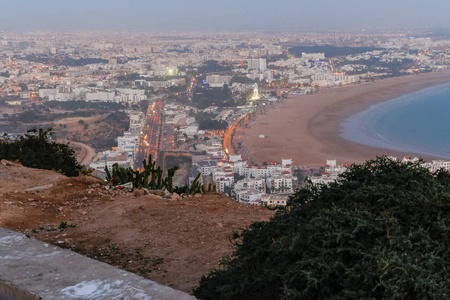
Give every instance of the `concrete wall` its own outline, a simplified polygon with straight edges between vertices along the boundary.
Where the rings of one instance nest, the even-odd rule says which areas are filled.
[[[78,254],[34,239],[30,239],[23,235],[0,227],[0,299],[22,300],[43,299],[43,300],[52,299],[58,300],[63,299],[138,299],[142,300],[161,299],[174,299],[185,300],[195,298],[187,294],[143,278],[135,274],[121,270],[109,265]]]

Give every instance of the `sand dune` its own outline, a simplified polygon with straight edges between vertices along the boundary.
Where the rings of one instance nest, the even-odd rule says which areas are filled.
[[[293,158],[295,165],[306,165],[312,167],[324,165],[326,159],[337,159],[339,163],[360,163],[368,159],[385,154],[399,157],[408,156],[421,156],[427,160],[435,158],[406,151],[398,152],[354,143],[339,137],[339,124],[342,120],[355,113],[364,110],[373,104],[385,101],[432,86],[450,82],[450,71],[439,72],[385,79],[370,83],[332,88],[321,90],[318,94],[305,96],[292,96],[274,110],[260,117],[252,123],[239,135],[247,148],[251,160],[259,164],[265,161],[278,161],[282,158]],[[262,139],[257,137],[262,133],[268,138]]]

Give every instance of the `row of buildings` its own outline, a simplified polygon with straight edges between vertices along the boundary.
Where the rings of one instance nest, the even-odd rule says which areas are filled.
[[[210,159],[204,160],[193,163],[196,170],[193,174],[200,172],[204,177],[209,177],[211,181],[216,187],[218,192],[224,193],[235,198],[237,201],[248,204],[257,205],[263,204],[265,200],[272,198],[266,195],[278,195],[278,202],[281,199],[287,200],[288,196],[293,193],[296,179],[292,173],[292,159],[282,159],[281,163],[272,163],[262,166],[255,166],[249,163],[239,155],[232,155],[227,159],[218,160]]]

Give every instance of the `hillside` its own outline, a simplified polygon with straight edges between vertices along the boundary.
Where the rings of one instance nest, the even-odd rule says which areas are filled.
[[[220,258],[232,253],[232,246],[229,240],[232,231],[244,228],[254,221],[268,220],[274,213],[266,208],[243,205],[230,198],[220,195],[202,195],[192,198],[179,198],[174,200],[154,195],[142,195],[121,190],[109,191],[104,189],[104,182],[89,176],[74,177],[70,178],[51,171],[26,168],[3,160],[0,167],[0,226],[24,233],[31,237],[63,247],[138,274],[147,278],[183,291],[189,292],[211,268],[218,266]],[[35,187],[43,187],[35,191],[26,190]]]

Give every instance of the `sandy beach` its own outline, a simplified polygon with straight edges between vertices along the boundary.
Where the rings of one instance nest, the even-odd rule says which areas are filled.
[[[406,151],[400,152],[353,143],[340,137],[340,122],[351,115],[366,109],[371,105],[389,100],[429,87],[450,82],[450,70],[447,71],[384,79],[369,83],[322,89],[318,94],[303,96],[290,96],[283,104],[259,117],[236,134],[236,138],[247,150],[248,155],[253,162],[260,164],[265,161],[279,161],[283,158],[292,158],[295,165],[318,167],[325,164],[326,159],[337,159],[337,163],[360,163],[384,154],[399,157],[418,156],[428,160],[437,158]],[[261,134],[266,135],[264,139],[258,138]]]

